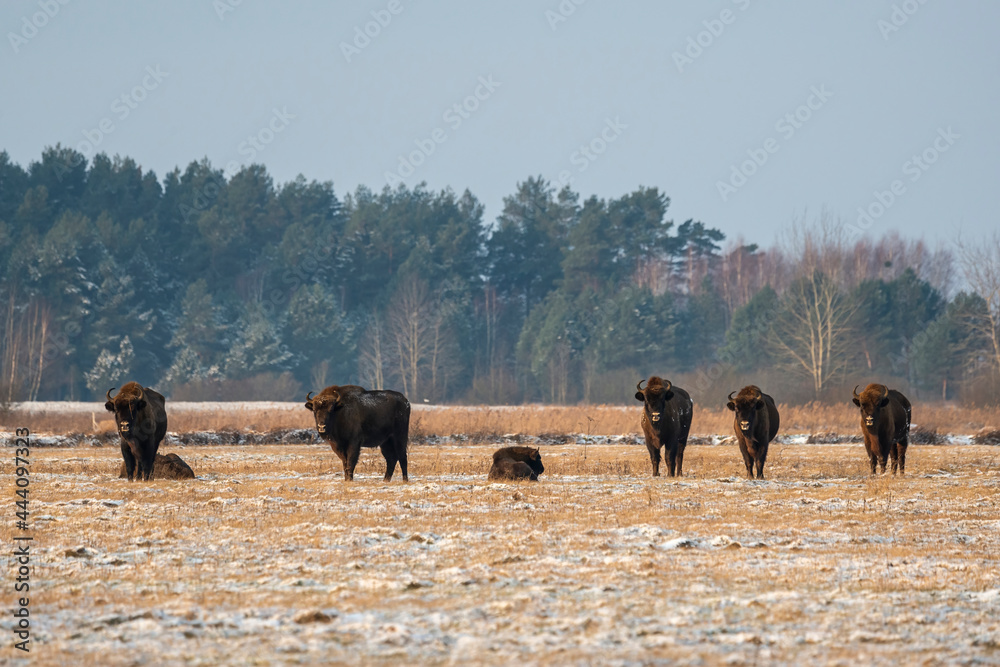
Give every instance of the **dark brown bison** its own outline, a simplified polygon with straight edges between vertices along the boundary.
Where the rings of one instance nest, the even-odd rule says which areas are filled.
[[[746,467],[748,479],[754,479],[754,467],[756,463],[756,479],[764,479],[763,471],[766,460],[769,442],[773,440],[779,428],[779,414],[772,397],[761,392],[760,388],[754,385],[749,385],[740,390],[734,399],[733,392],[729,393],[727,407],[735,413],[734,428],[739,446]]]
[[[404,481],[408,480],[407,459],[408,432],[410,413],[410,404],[403,394],[393,391],[368,391],[356,385],[328,386],[313,398],[310,391],[304,406],[313,412],[319,434],[329,443],[344,465],[345,482],[352,480],[362,447],[379,447],[386,461],[385,481],[390,481],[398,461]]]
[[[683,455],[685,449],[693,415],[693,403],[688,393],[679,387],[674,387],[668,380],[665,384],[661,377],[651,376],[643,390],[641,380],[637,385],[636,399],[644,403],[644,410],[641,420],[641,424],[652,464],[653,476],[659,476],[659,467],[661,459],[660,448],[664,447],[670,476],[680,476],[682,472]]]
[[[539,449],[521,446],[499,448],[493,455],[493,463],[488,475],[489,480],[503,481],[507,480],[526,479],[537,481],[539,475],[545,471],[541,459]]]
[[[876,474],[876,465],[880,464],[882,474],[886,468],[887,458],[891,457],[891,473],[905,474],[905,458],[908,442],[911,419],[911,405],[908,399],[899,391],[888,389],[885,385],[872,383],[868,385],[861,394],[857,394],[857,385],[853,392],[853,401],[861,410],[861,427],[866,449],[870,460],[871,474]]]
[[[111,397],[112,388],[107,391],[106,409],[114,415],[121,441],[121,448],[128,480],[132,481],[136,476],[143,480],[151,480],[157,450],[167,431],[167,421],[164,396],[149,388],[144,388],[136,382],[130,382],[123,386],[115,397]]]
[[[170,453],[165,456],[157,454],[155,458],[152,479],[194,479],[195,475],[191,467],[175,453]],[[119,479],[127,477],[126,465],[123,463],[120,469]]]

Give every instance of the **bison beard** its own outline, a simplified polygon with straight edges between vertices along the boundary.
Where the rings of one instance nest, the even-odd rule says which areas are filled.
[[[651,376],[644,390],[641,381],[637,384],[636,399],[644,403],[644,409],[641,422],[647,448],[651,459],[653,476],[659,476],[659,467],[661,459],[660,449],[664,448],[670,476],[682,474],[683,456],[690,428],[693,412],[693,403],[687,392],[656,376]]]
[[[164,396],[149,388],[144,388],[136,382],[128,382],[113,399],[110,394],[114,388],[108,390],[105,408],[114,414],[118,432],[121,439],[121,449],[127,477],[131,482],[136,476],[143,480],[151,480],[157,450],[166,433],[167,425]]]
[[[769,442],[773,440],[779,428],[779,415],[772,397],[763,393],[755,384],[743,388],[734,399],[733,392],[729,394],[727,408],[735,413],[734,428],[739,447],[747,470],[748,479],[754,479],[754,466],[756,465],[757,479],[764,479],[763,471],[766,460]]]
[[[889,389],[884,385],[872,383],[859,395],[856,386],[853,392],[853,403],[860,408],[861,416],[860,422],[872,475],[876,474],[876,467],[880,466],[882,474],[886,469],[887,460],[891,458],[891,470],[894,475],[898,471],[900,475],[905,474],[905,458],[908,442],[911,419],[911,403],[901,392]]]
[[[318,432],[329,443],[344,465],[345,481],[352,481],[362,447],[379,447],[386,462],[385,481],[390,481],[398,461],[404,481],[408,480],[407,457],[408,432],[410,413],[410,403],[401,393],[393,391],[368,391],[356,385],[328,386],[313,398],[309,391],[305,407],[314,413]]]
[[[539,449],[520,446],[513,446],[499,449],[493,454],[493,463],[488,475],[488,480],[500,481],[520,479],[528,479],[532,481],[537,481],[539,475],[544,472],[544,467],[541,461]]]

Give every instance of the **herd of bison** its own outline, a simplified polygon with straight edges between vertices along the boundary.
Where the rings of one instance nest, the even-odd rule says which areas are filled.
[[[356,385],[329,386],[315,396],[308,392],[305,407],[314,414],[317,431],[343,462],[345,481],[352,481],[362,447],[379,447],[386,462],[385,482],[391,479],[398,463],[404,480],[408,480],[407,453],[410,405],[404,394],[389,390],[368,390]],[[105,408],[114,414],[124,461],[122,478],[152,480],[155,467],[163,475],[167,468],[179,477],[195,477],[190,468],[177,455],[157,456],[157,450],[168,429],[164,395],[130,381],[113,398],[109,389]],[[637,384],[635,398],[644,404],[641,423],[652,466],[652,476],[659,476],[660,461],[665,455],[669,476],[680,476],[693,414],[693,402],[688,392],[655,375]],[[861,428],[873,476],[880,465],[883,474],[890,459],[892,472],[903,474],[911,420],[911,404],[904,395],[881,384],[870,384],[859,394],[854,388],[853,403],[860,408]],[[734,414],[734,431],[749,479],[763,479],[768,446],[779,430],[779,415],[774,399],[752,384],[729,394],[727,406]],[[538,448],[516,446],[500,448],[494,455],[489,480],[537,479],[544,469]]]

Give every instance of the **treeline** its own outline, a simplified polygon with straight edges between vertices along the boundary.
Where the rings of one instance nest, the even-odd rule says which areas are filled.
[[[669,197],[645,186],[615,199],[586,198],[534,176],[517,185],[496,221],[483,220],[483,207],[473,194],[413,188],[358,189],[339,198],[329,182],[298,180],[277,185],[260,164],[227,173],[202,160],[160,178],[126,158],[93,157],[56,145],[24,169],[0,152],[0,238],[2,319],[0,401],[47,399],[93,400],[129,378],[156,387],[175,400],[297,399],[330,383],[399,388],[415,401],[510,403],[533,401],[560,403],[628,401],[638,379],[656,372],[690,388],[695,399],[713,400],[752,379],[784,401],[841,400],[844,388],[873,379],[894,383],[919,397],[995,403],[998,398],[997,294],[962,270],[968,257],[889,235],[877,241],[849,238],[844,228],[827,219],[794,225],[785,242],[770,249],[726,240],[721,232],[693,219],[677,224],[668,218]]]

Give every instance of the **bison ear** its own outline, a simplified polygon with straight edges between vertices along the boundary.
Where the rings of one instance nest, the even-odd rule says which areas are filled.
[[[733,401],[729,401],[726,405],[727,408],[731,411],[735,412],[736,408],[735,404]]]
[[[105,404],[105,409],[110,412],[114,412],[114,406],[112,402],[108,400]]]
[[[135,410],[138,411],[142,410],[146,406],[146,402],[143,398],[136,402]]]
[[[668,401],[672,399],[674,395],[675,395],[673,391],[669,390],[665,393],[665,400],[667,400]]]
[[[755,406],[756,410],[760,410],[764,408],[765,404],[763,400],[758,400]]]
[[[314,406],[312,401],[307,401],[304,405],[307,410],[312,411],[314,410]]]
[[[860,403],[859,399],[855,397],[855,398],[852,399],[854,404],[859,407],[860,407]]]
[[[885,407],[888,405],[889,401],[889,397],[887,396],[880,401],[879,406],[880,407]]]
[[[645,397],[643,393],[644,392],[635,392],[635,397],[638,401],[643,402],[645,401]]]

